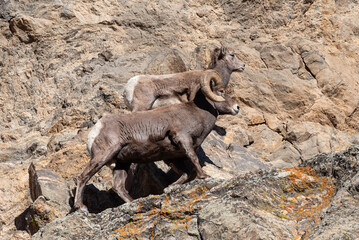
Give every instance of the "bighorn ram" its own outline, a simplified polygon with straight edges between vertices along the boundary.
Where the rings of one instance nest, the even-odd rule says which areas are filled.
[[[105,165],[115,164],[113,171],[113,189],[124,201],[129,202],[133,200],[126,190],[125,185],[131,163],[145,163],[163,160],[171,166],[175,168],[175,163],[184,159],[189,159],[194,166],[198,179],[207,177],[200,165],[196,151],[213,128],[219,114],[229,114],[236,115],[239,110],[238,104],[234,104],[230,97],[224,93],[224,85],[218,74],[214,70],[202,71],[201,86],[193,101],[179,104],[165,106],[147,111],[135,112],[128,114],[117,114],[105,116],[98,121],[88,135],[88,146],[91,151],[91,159],[77,180],[77,186],[74,207],[87,211],[87,207],[83,204],[83,196],[84,188],[89,179]],[[173,169],[182,176],[174,184],[180,184],[188,180],[187,174],[182,169]]]
[[[191,71],[165,75],[141,75],[133,77],[125,85],[123,94],[125,102],[128,108],[134,112],[146,110],[160,106],[177,103],[185,102],[193,100],[194,94],[198,88],[201,76],[205,70],[195,70]],[[211,61],[209,68],[215,70],[223,80],[225,88],[228,85],[232,71],[242,72],[246,65],[234,54],[232,50],[222,47],[220,48],[216,48],[212,54]]]

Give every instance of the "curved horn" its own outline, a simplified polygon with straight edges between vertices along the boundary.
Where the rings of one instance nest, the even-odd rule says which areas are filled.
[[[209,99],[216,102],[225,101],[225,99],[221,96],[214,94],[211,88],[211,81],[213,80],[216,87],[222,87],[222,85],[224,89],[224,84],[221,77],[218,74],[218,73],[213,70],[206,70],[201,76],[201,82],[200,80],[201,89],[204,95]]]

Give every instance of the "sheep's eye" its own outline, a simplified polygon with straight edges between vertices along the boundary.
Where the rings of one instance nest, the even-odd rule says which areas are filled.
[[[234,55],[234,54],[230,54],[230,55],[233,59]]]

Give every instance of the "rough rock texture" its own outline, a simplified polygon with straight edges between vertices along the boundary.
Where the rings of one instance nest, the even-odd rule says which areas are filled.
[[[64,178],[72,191],[75,185],[74,180],[89,159],[85,146],[86,136],[91,126],[104,114],[126,112],[121,94],[123,86],[129,78],[135,75],[147,73],[155,74],[176,72],[207,67],[212,49],[222,43],[232,48],[246,64],[245,72],[232,74],[229,92],[239,101],[241,112],[237,117],[222,117],[217,123],[220,134],[213,133],[203,145],[203,151],[198,153],[205,162],[204,170],[215,179],[228,179],[240,173],[261,169],[295,167],[301,162],[318,154],[341,151],[353,144],[359,144],[358,123],[359,119],[358,102],[359,24],[357,14],[359,6],[356,1],[336,0],[282,1],[277,0],[249,1],[220,0],[214,1],[195,0],[146,1],[142,0],[126,1],[105,0],[97,1],[50,1],[6,0],[0,2],[0,225],[0,239],[29,238],[26,232],[18,230],[14,220],[26,211],[33,202],[29,191],[28,170],[30,164],[40,165]],[[105,210],[97,204],[102,201],[104,206],[116,206],[122,203],[111,192],[111,172],[104,167],[91,181],[87,190],[88,196],[102,196],[98,198],[88,198],[94,212]],[[133,194],[139,196],[163,191],[157,183]],[[163,165],[158,173],[169,175]],[[151,171],[157,170],[158,166],[150,165]],[[145,179],[154,179],[149,174]]]
[[[77,212],[48,224],[33,236],[33,239],[139,239],[305,239],[358,239],[359,233],[358,210],[359,202],[358,181],[357,177],[359,172],[359,146],[353,146],[346,151],[327,155],[322,154],[305,162],[299,167],[249,173],[224,181],[212,179],[196,180],[184,185],[170,188],[163,195],[152,195],[121,206],[117,208],[108,209],[98,214],[92,214]]]
[[[331,203],[325,211],[319,224],[309,235],[308,239],[355,239],[359,238],[359,213],[357,210],[359,206],[359,176],[358,172],[359,168],[359,148],[353,146],[344,152],[327,156],[325,155],[319,155],[304,164],[314,168],[320,175],[329,176],[335,179],[335,183],[337,187],[337,192]]]
[[[68,204],[69,200],[68,188],[66,183],[63,178],[52,172],[46,169],[40,167],[36,167],[32,163],[29,168],[29,178],[30,192],[32,200],[35,201],[38,197],[43,196],[48,199],[52,199],[60,204]]]

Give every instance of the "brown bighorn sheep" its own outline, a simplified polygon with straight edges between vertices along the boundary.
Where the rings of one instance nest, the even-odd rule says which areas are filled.
[[[194,166],[198,179],[207,177],[200,165],[196,151],[213,128],[219,114],[229,114],[236,115],[239,110],[238,104],[234,104],[230,97],[224,93],[224,85],[218,74],[212,70],[204,71],[201,77],[201,86],[193,101],[179,104],[165,106],[147,111],[135,112],[127,114],[116,114],[105,116],[98,121],[90,132],[88,138],[88,146],[91,151],[91,159],[77,180],[77,186],[74,207],[87,211],[87,207],[83,203],[83,197],[84,187],[90,178],[105,165],[115,164],[113,171],[113,189],[124,201],[129,202],[133,200],[126,190],[125,185],[131,163],[145,163],[163,160],[182,176],[174,184],[180,184],[188,180],[187,174],[175,167],[176,161],[183,161],[188,158]]]
[[[193,100],[193,98],[199,85],[201,76],[205,70],[195,70],[191,71],[165,75],[141,75],[133,77],[128,81],[124,88],[123,97],[128,108],[133,112],[146,110],[157,107],[171,104],[185,102]],[[215,70],[223,80],[226,89],[233,71],[240,72],[244,70],[245,64],[236,56],[232,50],[222,47],[220,48],[216,48],[212,54],[211,61],[209,68]]]

